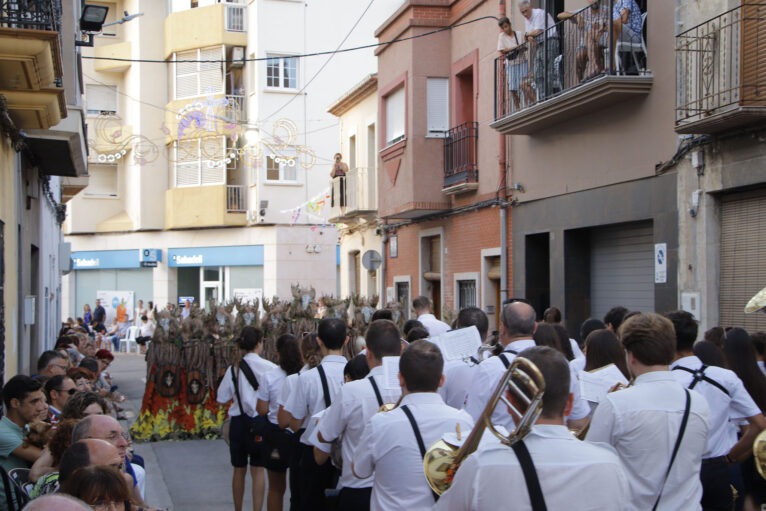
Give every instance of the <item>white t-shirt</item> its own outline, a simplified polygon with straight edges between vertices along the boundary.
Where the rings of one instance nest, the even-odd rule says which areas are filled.
[[[280,394],[287,375],[281,367],[278,366],[265,374],[264,377],[260,383],[260,387],[257,393],[257,399],[268,403],[269,409],[267,416],[268,420],[273,424],[278,424],[277,416],[279,407],[278,398]]]
[[[234,385],[231,366],[229,366],[218,388],[217,397],[217,402],[222,403],[226,403],[231,400],[233,401],[229,409],[229,416],[236,416],[241,415],[242,411],[240,408]],[[242,406],[245,414],[251,417],[256,416],[257,393],[253,388],[242,371],[236,370],[235,373],[238,372],[238,380],[239,394],[242,400]],[[260,387],[265,374],[277,366],[273,363],[265,359],[254,353],[249,353],[244,356],[243,360],[249,365]]]

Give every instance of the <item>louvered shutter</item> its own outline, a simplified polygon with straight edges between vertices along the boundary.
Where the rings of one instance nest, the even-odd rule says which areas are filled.
[[[719,310],[720,314],[719,325],[725,327],[741,327],[751,332],[766,330],[766,316],[762,313],[744,314],[744,308],[748,301],[762,288],[766,285],[766,267],[763,263],[763,258],[766,251],[766,193],[761,191],[727,195],[721,199],[721,222]]]
[[[401,87],[386,97],[386,139],[387,145],[404,136],[405,116],[405,96],[404,87]]]
[[[176,84],[175,82],[175,99],[193,97],[197,94],[198,89],[197,62],[177,62],[185,60],[198,60],[198,55],[197,50],[175,53]]]
[[[226,165],[221,163],[224,159],[226,145],[226,141],[225,137],[207,137],[200,140],[201,148],[201,163],[200,165],[201,185],[224,184],[225,182]]]
[[[199,62],[199,88],[198,95],[216,94],[224,92],[223,87],[223,63],[219,61],[222,59],[222,54],[221,47],[212,47],[199,50],[199,61],[212,60],[217,60],[220,62]]]
[[[429,134],[437,133],[439,134],[449,130],[449,80],[446,78],[427,78],[427,112],[428,130]]]
[[[175,165],[176,173],[176,187],[191,186],[198,186],[200,182],[199,139],[191,139],[189,140],[183,140],[176,142],[176,161]]]
[[[93,115],[97,115],[103,112],[117,113],[117,86],[94,84],[86,84],[86,100],[87,112]]]

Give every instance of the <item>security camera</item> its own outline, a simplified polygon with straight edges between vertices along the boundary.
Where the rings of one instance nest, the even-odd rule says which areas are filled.
[[[266,221],[265,217],[261,216],[258,220],[260,223],[264,223]]]

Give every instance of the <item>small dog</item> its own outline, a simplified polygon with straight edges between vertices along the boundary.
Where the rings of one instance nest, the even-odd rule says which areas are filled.
[[[48,442],[52,424],[39,420],[35,420],[27,425],[26,432],[23,443],[23,447],[35,446],[41,449],[43,449]]]

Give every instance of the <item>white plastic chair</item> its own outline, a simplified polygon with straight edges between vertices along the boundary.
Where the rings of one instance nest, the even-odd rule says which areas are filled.
[[[648,12],[641,15],[642,19],[642,23],[641,42],[623,41],[616,41],[615,62],[615,68],[618,74],[623,74],[625,69],[622,69],[622,60],[619,55],[628,51],[631,55],[637,71],[646,71],[640,68],[636,54],[641,51],[646,59],[647,51],[643,33],[645,26]]]
[[[125,338],[120,340],[120,352],[123,352],[123,342],[125,346],[124,352],[129,353],[131,352],[131,345],[135,347],[135,352],[138,353],[138,345],[136,341],[136,338],[139,331],[139,328],[135,326],[132,326],[127,329]]]

